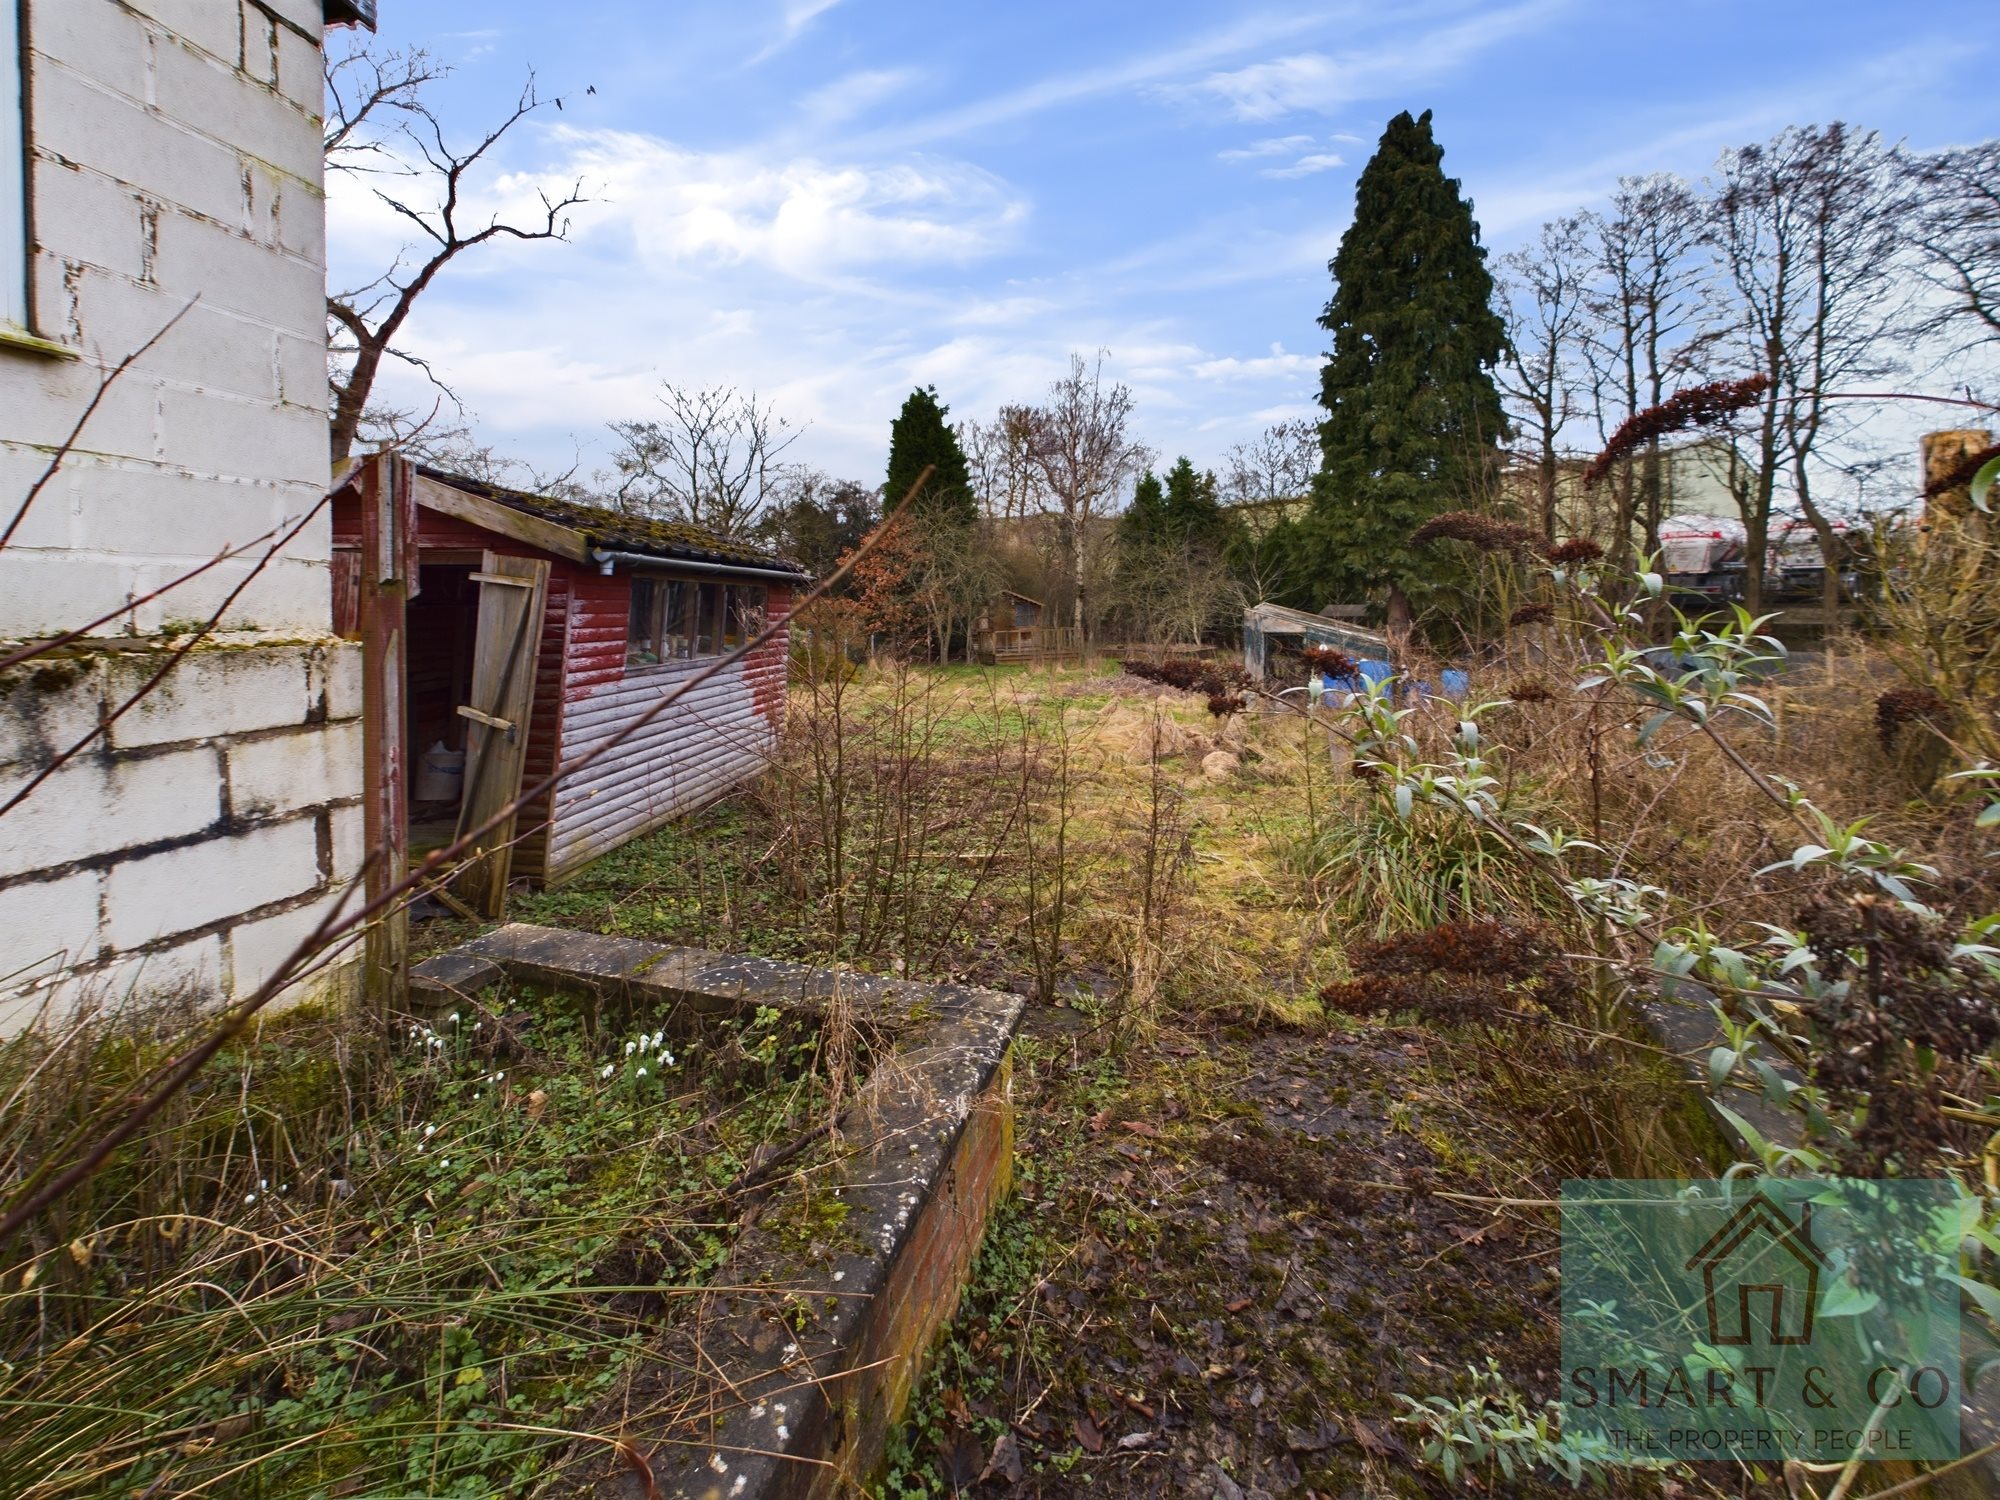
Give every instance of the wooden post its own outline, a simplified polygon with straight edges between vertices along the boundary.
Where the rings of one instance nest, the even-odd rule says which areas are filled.
[[[357,477],[361,522],[357,616],[363,648],[364,828],[367,857],[365,893],[372,904],[407,874],[408,809],[404,738],[406,711],[405,629],[408,600],[417,592],[418,544],[413,464],[386,452],[365,462]],[[403,1002],[407,980],[408,923],[407,906],[400,904],[370,922],[364,943],[364,994],[376,1016]]]

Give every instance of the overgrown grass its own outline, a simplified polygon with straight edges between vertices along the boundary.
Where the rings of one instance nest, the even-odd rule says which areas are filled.
[[[39,1496],[150,1493],[241,1495],[490,1494],[525,1485],[685,1291],[699,1287],[728,1250],[735,1213],[719,1195],[761,1144],[795,1131],[825,1103],[815,1038],[771,1016],[678,1042],[631,1019],[615,1028],[562,996],[495,995],[371,1046],[343,1021],[302,1012],[278,1017],[215,1062],[89,1184],[14,1243],[0,1277],[0,1415],[8,1493]],[[0,1053],[0,1148],[16,1171],[60,1138],[101,1125],[179,1032],[177,1016],[100,1015],[14,1038]]]

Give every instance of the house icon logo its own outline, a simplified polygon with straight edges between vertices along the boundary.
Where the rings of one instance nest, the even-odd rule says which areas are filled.
[[[1821,1277],[1829,1262],[1812,1238],[1812,1204],[1801,1204],[1796,1222],[1782,1208],[1761,1194],[1743,1203],[1686,1263],[1685,1270],[1701,1270],[1709,1339],[1717,1347],[1753,1344],[1754,1306],[1761,1304],[1767,1311],[1762,1341],[1772,1346],[1797,1346],[1811,1342]]]

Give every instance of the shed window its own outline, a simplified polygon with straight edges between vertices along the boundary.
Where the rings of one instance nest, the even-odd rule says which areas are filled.
[[[731,584],[725,588],[725,624],[723,645],[725,650],[734,650],[756,636],[764,628],[767,593],[763,585]]]
[[[626,666],[632,668],[715,655],[737,648],[763,628],[767,593],[762,585],[713,583],[642,575],[633,577],[629,612]]]
[[[28,241],[26,179],[26,150],[23,81],[26,63],[22,44],[20,6],[16,0],[0,0],[0,328],[24,332],[30,327],[27,303],[27,263]]]

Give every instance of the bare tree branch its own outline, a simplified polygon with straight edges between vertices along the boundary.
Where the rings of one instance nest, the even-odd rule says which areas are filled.
[[[1073,623],[1080,641],[1087,641],[1089,574],[1088,553],[1095,521],[1110,513],[1125,481],[1146,463],[1148,450],[1127,435],[1134,401],[1124,384],[1104,385],[1101,367],[1108,351],[1101,350],[1089,361],[1080,353],[1072,354],[1068,373],[1051,385],[1047,403],[1027,414],[1027,455],[1047,503],[1058,518],[1073,578]]]
[[[639,513],[684,521],[726,536],[746,536],[769,501],[789,485],[792,469],[780,457],[801,434],[752,393],[740,396],[732,387],[691,388],[665,382],[658,397],[666,418],[609,423],[622,445],[613,458],[618,480],[613,499],[620,507]]]
[[[586,202],[580,181],[557,198],[540,192],[541,220],[515,224],[493,215],[481,226],[462,223],[467,177],[514,126],[548,102],[538,95],[532,73],[512,110],[468,150],[455,150],[447,141],[443,124],[422,97],[423,86],[444,74],[422,51],[373,59],[363,50],[328,64],[329,125],[326,136],[329,164],[340,170],[361,170],[366,158],[396,159],[392,136],[415,153],[422,167],[405,166],[401,173],[435,189],[435,202],[376,188],[377,199],[412,226],[430,252],[406,268],[401,260],[381,277],[354,292],[328,297],[328,319],[352,340],[352,355],[344,371],[332,374],[331,454],[336,463],[351,453],[384,359],[393,355],[437,378],[424,361],[394,347],[415,305],[437,276],[460,254],[494,240],[565,240],[569,229],[568,210]],[[401,116],[389,136],[369,126],[390,112]]]

